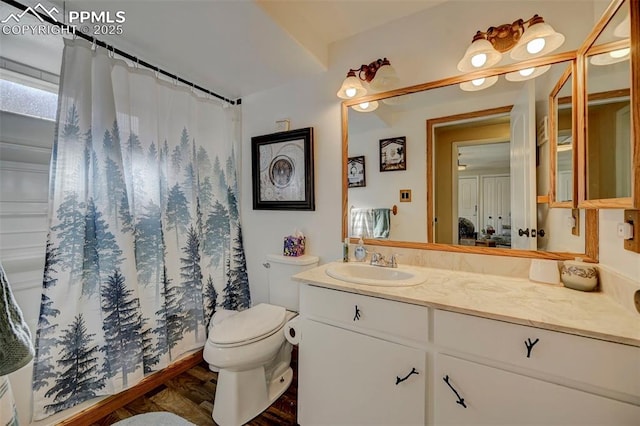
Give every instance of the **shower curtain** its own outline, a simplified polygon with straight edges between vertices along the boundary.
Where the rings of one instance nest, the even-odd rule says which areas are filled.
[[[239,215],[235,144],[239,142],[239,110],[197,96],[189,89],[159,79],[152,71],[134,68],[81,40],[65,40],[55,141],[51,160],[49,227],[33,376],[34,419],[38,420],[92,398],[115,393],[139,382],[146,374],[161,369],[183,353],[204,346],[208,321],[217,307],[242,310],[251,306]]]

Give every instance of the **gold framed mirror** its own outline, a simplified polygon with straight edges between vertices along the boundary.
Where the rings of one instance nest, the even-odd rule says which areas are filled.
[[[406,222],[412,225],[405,233],[392,233],[389,239],[364,238],[365,244],[399,247],[536,258],[565,259],[581,256],[593,261],[597,260],[597,211],[582,211],[582,221],[583,225],[581,245],[578,250],[565,250],[562,244],[541,250],[476,245],[472,246],[440,242],[427,236],[434,223],[429,217],[434,207],[432,190],[428,190],[433,183],[433,171],[411,176],[408,172],[418,166],[427,168],[432,167],[432,161],[427,161],[429,146],[426,135],[427,119],[456,115],[460,111],[453,106],[451,91],[459,91],[458,85],[478,79],[504,75],[528,68],[548,66],[564,70],[569,63],[575,59],[575,51],[536,59],[498,68],[440,80],[361,98],[356,101],[345,101],[342,105],[343,179],[343,238],[349,236],[356,242],[359,236],[349,232],[353,209],[366,204],[358,198],[367,191],[379,194],[374,201],[378,206],[389,207],[398,201],[397,187],[391,186],[383,187],[376,183],[377,176],[367,175],[367,188],[349,188],[346,167],[349,157],[364,156],[369,164],[367,170],[375,169],[376,157],[376,143],[385,137],[391,138],[405,136],[393,126],[381,133],[373,127],[366,127],[357,134],[354,130],[362,125],[364,115],[356,116],[350,107],[363,102],[379,101],[380,106],[397,108],[395,119],[402,120],[400,111],[406,111],[422,99],[422,108],[435,108],[436,112],[424,114],[419,122],[411,121],[410,126],[422,129],[423,138],[407,138],[407,176],[397,173],[392,178],[386,177],[387,182],[393,181],[398,186],[413,189],[413,203],[425,207],[411,210],[411,206],[402,204],[398,205],[398,217],[391,220],[400,223]],[[548,199],[546,189],[543,194],[535,194],[528,215],[539,216],[536,200]],[[544,93],[544,104],[548,103],[548,95],[559,77],[556,71],[556,77]],[[394,111],[386,115],[381,113],[375,118],[382,121],[394,119]],[[482,111],[485,103],[474,98],[474,111]],[[538,226],[534,225],[528,229],[530,237]],[[469,104],[469,100],[458,99],[457,104]],[[511,108],[510,100],[499,105]],[[477,226],[486,232],[489,227]],[[584,237],[596,235],[595,239]],[[373,120],[372,115],[368,115],[368,120]],[[535,133],[529,140],[535,140]],[[450,224],[453,234],[454,226]]]
[[[640,46],[640,12],[636,2],[625,0],[614,0],[577,54],[578,73],[581,90],[578,106],[580,113],[579,118],[579,208],[640,208],[640,106],[636,98],[640,85]]]

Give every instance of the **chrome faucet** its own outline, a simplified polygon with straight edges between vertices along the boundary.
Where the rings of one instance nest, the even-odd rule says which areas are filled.
[[[381,253],[375,252],[371,254],[370,265],[375,266],[385,267],[396,268],[398,267],[397,258],[398,255],[392,254],[389,259],[386,259]]]

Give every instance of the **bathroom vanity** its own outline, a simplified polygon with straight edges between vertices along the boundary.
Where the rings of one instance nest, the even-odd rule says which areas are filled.
[[[325,272],[334,262],[294,276],[301,282],[298,417],[300,425],[329,424],[511,424],[638,424],[640,417],[640,317],[626,311],[602,294],[577,292],[562,287],[535,283],[522,279],[418,267],[412,268],[429,277],[424,283],[412,286],[380,286],[356,284],[333,278]]]

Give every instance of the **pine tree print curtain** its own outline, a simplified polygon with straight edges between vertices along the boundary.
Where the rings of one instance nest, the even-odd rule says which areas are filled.
[[[189,90],[158,79],[153,72],[132,68],[81,40],[66,40],[63,56],[57,128],[51,164],[49,229],[33,378],[35,420],[43,418],[97,396],[116,393],[140,381],[146,374],[161,369],[185,352],[204,346],[208,321],[217,308],[245,310],[251,304],[239,216],[234,144],[238,139],[238,111],[198,97]]]

